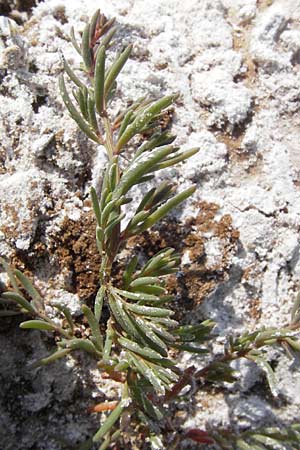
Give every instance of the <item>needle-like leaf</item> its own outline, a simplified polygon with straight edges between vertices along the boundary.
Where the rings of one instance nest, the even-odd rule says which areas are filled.
[[[98,51],[97,54],[95,66],[95,77],[94,81],[95,87],[95,102],[98,113],[101,115],[105,109],[105,97],[104,93],[105,71],[105,47],[103,44]]]
[[[16,269],[15,269],[14,273],[16,277],[20,282],[28,294],[32,299],[32,304],[34,308],[38,311],[43,311],[44,309],[44,303],[42,298],[37,290],[26,276],[20,271]]]
[[[82,45],[81,43],[82,54],[83,60],[87,71],[90,72],[93,66],[93,63],[92,50],[90,46],[90,25],[91,24],[87,23],[84,29],[82,36]]]
[[[84,89],[85,87],[84,83],[80,80],[71,68],[65,58],[62,55],[63,61],[64,69],[66,73],[67,73],[69,77],[80,89]]]
[[[197,186],[193,186],[178,194],[169,200],[149,216],[145,220],[142,225],[139,226],[137,230],[139,232],[143,232],[165,216],[173,209],[185,200],[195,192]]]
[[[95,316],[91,310],[87,305],[83,305],[82,307],[82,311],[86,317],[90,326],[92,333],[92,334],[95,339],[95,345],[98,350],[101,351],[103,350],[103,339],[100,332],[99,323]]]
[[[28,320],[30,321],[23,322],[20,324],[20,328],[25,329],[33,329],[47,331],[54,331],[56,330],[56,326],[53,324],[51,324],[42,320]]]
[[[64,80],[63,76],[62,74],[59,78],[59,85],[62,97],[63,100],[71,116],[76,122],[82,131],[91,139],[97,143],[99,143],[100,142],[91,125],[87,122],[85,120],[80,114],[74,105],[67,91]]]
[[[105,81],[104,89],[105,95],[107,95],[112,87],[118,75],[122,69],[129,57],[131,53],[132,49],[132,45],[129,45],[119,56],[112,65],[108,72],[106,76]]]
[[[27,301],[24,297],[17,293],[8,291],[1,294],[1,299],[5,300],[6,301],[12,301],[18,304],[18,305],[26,310],[31,313],[35,313],[37,312],[36,310],[31,303]]]
[[[128,142],[134,135],[139,133],[151,120],[163,110],[171,105],[178,97],[178,95],[172,95],[170,96],[166,96],[159,100],[153,103],[145,109],[142,113],[137,115],[133,122],[126,128],[124,132],[120,137],[117,143],[116,149],[120,152],[120,151]]]

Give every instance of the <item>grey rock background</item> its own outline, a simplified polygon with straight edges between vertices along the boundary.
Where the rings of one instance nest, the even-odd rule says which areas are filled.
[[[93,277],[94,251],[82,236],[93,229],[88,193],[91,183],[99,187],[104,158],[103,149],[87,141],[77,128],[63,106],[57,88],[57,78],[62,70],[61,51],[71,64],[79,64],[78,56],[67,38],[72,24],[79,34],[97,5],[109,17],[115,16],[121,28],[115,43],[118,48],[134,41],[134,51],[120,78],[115,111],[125,102],[146,94],[159,95],[179,90],[181,94],[172,129],[178,135],[177,142],[185,148],[199,146],[202,150],[170,175],[182,184],[198,183],[196,195],[178,214],[182,227],[191,216],[196,220],[191,232],[193,239],[201,239],[204,261],[196,288],[188,293],[194,302],[189,314],[192,321],[210,317],[217,322],[221,345],[226,335],[261,326],[280,326],[287,323],[295,295],[299,289],[300,165],[299,147],[300,135],[300,0],[155,0],[150,3],[142,0],[101,1],[83,0],[64,1],[46,0],[27,12],[17,1],[2,11],[12,9],[10,27],[6,17],[0,17],[0,182],[1,196],[0,253],[28,272],[44,295],[52,314],[51,301],[63,301],[78,315],[82,299],[94,296],[95,284]],[[70,449],[94,432],[100,420],[86,412],[90,403],[116,398],[118,386],[101,378],[93,364],[83,356],[33,371],[27,365],[47,352],[54,342],[38,333],[19,331],[17,319],[1,319],[0,370],[1,387],[0,450],[51,450]],[[183,397],[176,406],[176,423],[182,428],[213,426],[231,426],[235,429],[254,426],[288,423],[299,419],[300,395],[300,368],[276,350],[270,356],[279,382],[279,398],[272,398],[264,382],[263,374],[249,363],[238,363],[242,374],[238,383],[218,392],[197,392],[192,400]],[[195,261],[192,249],[188,245],[183,251],[183,268],[186,272]],[[203,359],[184,355],[180,363],[182,367],[192,364],[202,367]],[[212,213],[205,227],[196,219]],[[182,448],[193,448],[191,442],[183,441]],[[205,273],[211,277],[210,285],[205,278]],[[2,283],[8,280],[1,274]]]

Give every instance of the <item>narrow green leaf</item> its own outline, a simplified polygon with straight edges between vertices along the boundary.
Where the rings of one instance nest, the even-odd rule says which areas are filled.
[[[107,92],[106,97],[106,104],[108,104],[115,95],[115,94],[117,90],[117,83],[118,82],[114,81],[109,91]]]
[[[66,73],[67,73],[69,77],[80,89],[84,89],[86,87],[76,75],[69,65],[64,56],[62,56],[63,60],[64,69]]]
[[[91,187],[90,191],[93,208],[96,218],[98,225],[101,226],[101,215],[99,202],[98,197],[94,188],[95,187]]]
[[[159,301],[155,302],[155,306],[162,306],[166,304],[167,303],[172,302],[174,301],[176,297],[172,295],[165,295],[166,290],[164,288],[164,292],[160,292],[160,297]],[[145,293],[146,291],[148,294],[148,290],[149,290],[149,294],[152,289],[156,288],[156,295],[158,295],[158,291],[157,288],[161,288],[158,286],[149,286],[149,288],[146,287]]]
[[[257,346],[260,346],[270,342],[270,340],[275,342],[279,339],[284,339],[284,338],[297,336],[299,333],[298,331],[294,331],[288,328],[277,329],[275,328],[273,329],[268,329],[257,334],[254,341]]]
[[[150,211],[139,211],[141,212],[137,212],[129,222],[124,233],[125,236],[128,236],[134,234],[134,231],[136,227],[139,223],[144,221],[150,214]]]
[[[164,181],[157,187],[153,195],[153,197],[150,201],[146,203],[145,208],[146,209],[148,210],[158,206],[160,203],[168,198],[174,190],[174,186],[170,183],[166,181]]]
[[[174,312],[168,309],[162,308],[151,307],[147,306],[134,304],[129,304],[128,302],[127,307],[127,309],[139,315],[155,317],[168,317],[174,314]]]
[[[176,138],[177,137],[173,135],[167,130],[163,132],[159,132],[153,135],[150,140],[141,145],[137,151],[134,156],[134,160],[144,152],[146,151],[150,151],[156,147],[167,145],[171,144]]]
[[[106,225],[110,214],[115,207],[116,203],[116,200],[112,200],[108,203],[107,203],[103,210],[101,214],[101,226],[104,228]]]
[[[136,368],[141,374],[143,376],[151,383],[156,392],[160,395],[164,395],[165,393],[165,388],[162,383],[161,381],[155,374],[149,365],[142,359],[138,357],[133,353],[128,351],[127,353],[130,358],[130,362],[133,363]]]
[[[129,57],[132,50],[132,45],[129,45],[119,56],[112,65],[107,74],[105,81],[104,90],[106,96],[109,92],[118,75],[122,69]]]
[[[211,338],[211,331],[215,326],[215,321],[208,320],[196,325],[187,325],[181,326],[177,329],[173,331],[174,334],[179,336],[182,341],[189,342],[204,342]]]
[[[95,33],[100,14],[100,9],[97,9],[90,20],[90,28],[89,32],[90,32],[89,38],[89,42],[92,42],[94,38]]]
[[[25,299],[24,297],[17,293],[8,291],[9,292],[3,292],[0,297],[7,301],[12,301],[16,302],[19,306],[25,309],[29,312],[32,313],[36,313],[36,311],[32,304]]]
[[[103,256],[103,249],[104,233],[103,229],[101,227],[97,226],[96,229],[96,241],[98,250],[101,256]]]
[[[136,293],[128,291],[122,290],[115,288],[114,287],[114,291],[118,293],[121,296],[130,299],[140,301],[150,301],[159,300],[159,297],[152,295],[141,293]]]
[[[79,54],[81,57],[81,49],[76,40],[74,31],[74,27],[72,25],[70,32],[70,38],[73,45],[76,50]]]
[[[109,359],[111,351],[114,335],[115,334],[111,324],[111,319],[109,319],[107,326],[105,342],[103,353],[103,360],[105,361]]]
[[[158,284],[160,280],[159,279],[158,277],[140,277],[138,278],[137,278],[130,283],[130,286],[131,288],[138,287],[151,284]]]
[[[153,321],[147,321],[147,326],[151,328],[152,331],[165,341],[169,343],[169,345],[173,345],[171,344],[177,339],[168,331],[167,331],[163,325],[164,324],[158,323],[154,323],[153,320],[154,319],[150,319]]]
[[[28,320],[30,321],[23,322],[18,326],[23,329],[33,329],[45,331],[54,331],[58,328],[53,324],[51,324],[47,322],[45,322],[41,320]]]
[[[106,290],[105,286],[103,284],[98,291],[96,296],[94,310],[96,321],[99,323],[101,316],[104,298],[104,297]]]
[[[57,309],[63,313],[68,323],[69,327],[71,331],[72,334],[74,330],[74,321],[73,323],[71,312],[69,308],[65,306],[61,305],[54,305]]]
[[[79,127],[89,138],[98,143],[100,142],[97,136],[94,132],[90,124],[86,122],[82,116],[80,114],[74,105],[66,89],[64,79],[62,74],[59,78],[59,86],[61,93],[62,98],[70,114],[70,115],[73,119],[78,125]]]
[[[161,265],[164,265],[168,258],[170,258],[172,254],[176,251],[172,248],[165,248],[152,257],[144,266],[141,271],[140,276],[150,276],[150,274],[157,269],[161,267]]]
[[[196,347],[192,345],[188,344],[174,344],[171,346],[179,350],[184,351],[191,352],[189,353],[204,354],[209,353],[209,351],[208,349]]]
[[[123,304],[119,297],[114,294],[110,293],[108,299],[109,297],[109,305],[113,316],[116,321],[127,334],[138,342],[143,344],[143,340],[141,334],[140,334],[131,318],[127,312],[124,308]]]
[[[93,65],[92,50],[90,47],[90,25],[91,24],[87,23],[84,29],[82,36],[82,42],[81,46],[82,50],[82,57],[86,68],[88,72],[90,72],[92,68]]]
[[[110,44],[112,39],[118,29],[118,27],[116,26],[114,27],[112,27],[110,31],[107,34],[107,35],[102,38],[101,42],[101,46],[103,46],[107,49]]]
[[[87,305],[83,305],[82,307],[82,311],[86,317],[90,326],[93,335],[95,339],[95,344],[96,348],[100,351],[102,351],[103,347],[103,339],[100,332],[99,323],[91,310]]]
[[[98,449],[99,450],[107,450],[111,443],[111,436],[108,432],[107,434],[104,438],[103,442],[102,443]]]
[[[185,160],[197,153],[198,153],[199,149],[200,148],[194,148],[181,153],[180,153],[176,156],[172,158],[167,159],[166,161],[162,162],[157,165],[156,170],[161,170],[176,164]]]
[[[168,155],[173,152],[173,146],[167,146],[165,147],[160,147],[154,150],[150,153],[145,155],[141,155],[134,163],[130,164],[128,168],[122,177],[114,193],[114,197],[118,198],[123,195],[125,195],[132,186],[137,183],[140,178],[150,170],[156,164],[162,160]]]
[[[125,270],[123,276],[123,286],[125,290],[127,289],[131,281],[132,277],[132,275],[136,269],[138,261],[138,259],[135,255],[130,261]]]
[[[126,109],[119,113],[115,119],[114,124],[116,128],[120,127],[120,125],[122,122],[127,113],[136,111],[142,104],[144,101],[146,97],[140,97],[134,102],[130,105]]]
[[[39,293],[30,281],[22,272],[15,268],[14,273],[15,275],[22,285],[28,294],[32,299],[32,306],[38,311],[43,311],[44,309],[44,305],[43,300]]]
[[[216,362],[211,363],[208,367],[208,372],[204,375],[207,380],[214,382],[225,382],[232,383],[236,381],[237,380],[235,376],[234,377],[235,371],[230,366],[227,362],[216,361]]]
[[[141,333],[143,333],[144,337],[144,338],[150,347],[154,350],[160,353],[162,356],[167,357],[168,355],[168,348],[165,342],[151,329],[153,327],[149,327],[149,322],[144,320],[139,317],[136,317],[135,320],[136,323],[139,327]]]
[[[95,93],[95,102],[98,113],[101,115],[105,109],[104,82],[105,80],[105,46],[102,45],[97,52],[96,62],[95,67],[94,89]]]
[[[70,353],[71,351],[71,349],[62,349],[55,351],[55,352],[47,357],[41,359],[37,361],[31,365],[31,368],[35,368],[44,365],[46,365],[64,357]]]
[[[108,239],[110,236],[115,226],[121,222],[126,215],[125,213],[122,213],[110,221],[107,225],[105,229],[104,235],[105,233],[105,239]]]
[[[140,203],[137,209],[136,210],[136,214],[143,210],[145,206],[152,198],[156,189],[154,188],[152,188],[145,194]]]
[[[111,198],[107,201],[108,196],[111,195],[112,197],[112,194],[109,190],[108,183],[108,168],[107,168],[104,175],[102,185],[100,201],[100,210],[102,211],[104,208],[107,202],[111,200]]]
[[[129,197],[123,197],[125,196],[121,197],[116,203],[116,206],[119,207],[126,204],[130,203],[133,199]]]
[[[141,232],[145,231],[148,228],[152,226],[159,220],[163,218],[166,215],[173,209],[185,200],[195,192],[197,186],[193,186],[178,194],[169,200],[163,205],[160,207],[145,220],[143,224],[138,227],[138,231]]]
[[[114,366],[114,370],[117,372],[118,371],[127,371],[127,370],[129,366],[128,362],[124,360],[120,360],[118,364],[116,364],[115,368]]]
[[[109,169],[109,186],[111,191],[114,191],[115,188],[117,183],[118,173],[119,169],[118,168],[118,156],[115,156]]]
[[[166,383],[168,388],[170,387],[170,383],[175,382],[177,382],[179,378],[179,376],[169,368],[160,367],[159,362],[155,363],[153,363],[152,366],[153,370],[157,373],[160,379],[164,379]]]
[[[131,123],[135,116],[133,110],[129,110],[124,117],[119,130],[119,136],[121,136],[129,124]]]
[[[94,98],[92,98],[90,93],[89,92],[87,99],[87,105],[88,121],[95,132],[97,134],[99,131],[98,124],[95,112],[95,103]]]
[[[118,338],[118,342],[126,349],[131,351],[148,359],[160,360],[163,358],[162,355],[154,350],[150,349],[146,347],[142,347],[138,344],[137,343],[125,338]]]
[[[77,338],[70,340],[64,340],[59,343],[60,346],[74,350],[82,350],[87,352],[95,356],[101,356],[101,354],[90,340]]]
[[[88,117],[87,102],[88,92],[86,87],[82,88],[84,89],[78,89],[75,96],[75,92],[74,95],[80,108],[80,110],[84,119],[88,121]]]
[[[167,291],[164,287],[156,285],[143,285],[135,287],[129,289],[135,293],[139,293],[144,294],[144,296],[143,300],[138,301],[140,304],[149,303],[155,303],[156,306],[159,306],[163,303],[161,302],[165,303],[169,301],[174,298],[169,296],[166,299],[166,296],[161,297]],[[152,295],[153,299],[152,300],[146,297],[145,296],[147,295]]]
[[[103,211],[104,207],[112,200],[112,196],[113,194],[111,191],[110,193],[109,184],[108,176],[109,170],[107,170],[107,175],[105,172],[105,184],[107,187],[105,188],[106,194],[105,191],[103,197],[104,199],[102,203],[102,191],[101,194],[101,199],[100,203],[101,211]]]
[[[137,115],[133,122],[129,125],[121,136],[118,140],[116,147],[117,151],[120,151],[128,142],[134,135],[139,133],[150,121],[164,109],[171,105],[176,99],[179,95],[172,95],[170,96],[166,96],[153,103],[145,109],[142,113]]]

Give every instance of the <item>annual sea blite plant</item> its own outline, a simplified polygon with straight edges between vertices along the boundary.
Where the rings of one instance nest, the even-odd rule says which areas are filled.
[[[290,356],[299,351],[299,300],[295,303],[291,323],[279,329],[270,328],[228,337],[222,354],[215,356],[199,370],[189,366],[186,370],[179,369],[176,357],[179,351],[187,351],[200,355],[209,353],[206,342],[214,337],[211,332],[215,324],[210,320],[191,325],[182,325],[174,318],[173,299],[166,287],[165,278],[178,271],[180,257],[173,248],[164,248],[146,261],[140,261],[135,253],[129,257],[122,276],[114,277],[112,269],[120,252],[131,238],[138,236],[153,226],[194,193],[195,185],[177,193],[177,186],[168,180],[158,181],[156,173],[182,162],[198,152],[197,148],[183,151],[175,144],[175,136],[161,126],[162,119],[170,107],[176,103],[179,94],[165,96],[158,99],[144,97],[133,101],[116,113],[111,106],[112,99],[118,94],[117,79],[132,51],[131,44],[115,57],[113,49],[113,40],[117,31],[114,19],[108,20],[97,10],[83,31],[80,44],[72,30],[71,41],[82,59],[81,71],[74,70],[64,59],[64,73],[60,76],[59,85],[63,101],[70,115],[85,135],[106,150],[107,162],[103,171],[101,192],[91,186],[91,198],[96,220],[95,238],[101,259],[99,270],[99,288],[92,308],[84,303],[81,308],[91,330],[90,335],[79,337],[75,332],[76,325],[69,309],[65,306],[53,305],[65,320],[59,324],[47,316],[44,300],[32,283],[21,271],[11,268],[4,259],[0,260],[10,279],[11,289],[1,294],[2,302],[18,304],[19,310],[1,310],[2,314],[26,313],[29,318],[20,324],[21,328],[55,333],[57,340],[56,350],[35,363],[34,367],[46,365],[79,350],[86,352],[97,361],[98,369],[121,383],[120,396],[116,402],[98,405],[93,411],[110,411],[92,438],[82,445],[82,450],[95,446],[101,450],[106,449],[126,431],[126,418],[140,427],[153,448],[164,448],[157,433],[160,423],[168,414],[168,405],[188,383],[232,383],[237,379],[231,363],[240,358],[245,358],[255,363],[265,371],[272,394],[277,395],[275,373],[266,358],[266,348],[277,345],[284,348]],[[181,436],[205,445],[214,444],[224,449],[235,448],[242,450],[270,448],[269,442],[289,442],[299,448],[300,436],[298,423],[283,430],[268,428],[254,432],[248,430],[237,435],[223,430],[190,430]],[[143,187],[143,193],[136,204],[133,193],[136,187]],[[102,316],[103,304],[108,307],[110,316],[106,322]]]

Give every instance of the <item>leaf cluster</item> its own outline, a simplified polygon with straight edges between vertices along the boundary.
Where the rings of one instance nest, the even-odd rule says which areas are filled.
[[[227,430],[222,430],[210,432],[208,433],[220,447],[225,450],[271,450],[275,449],[282,450],[295,450],[300,449],[300,423],[296,423],[286,427],[268,427],[255,430],[247,430],[237,435]]]

